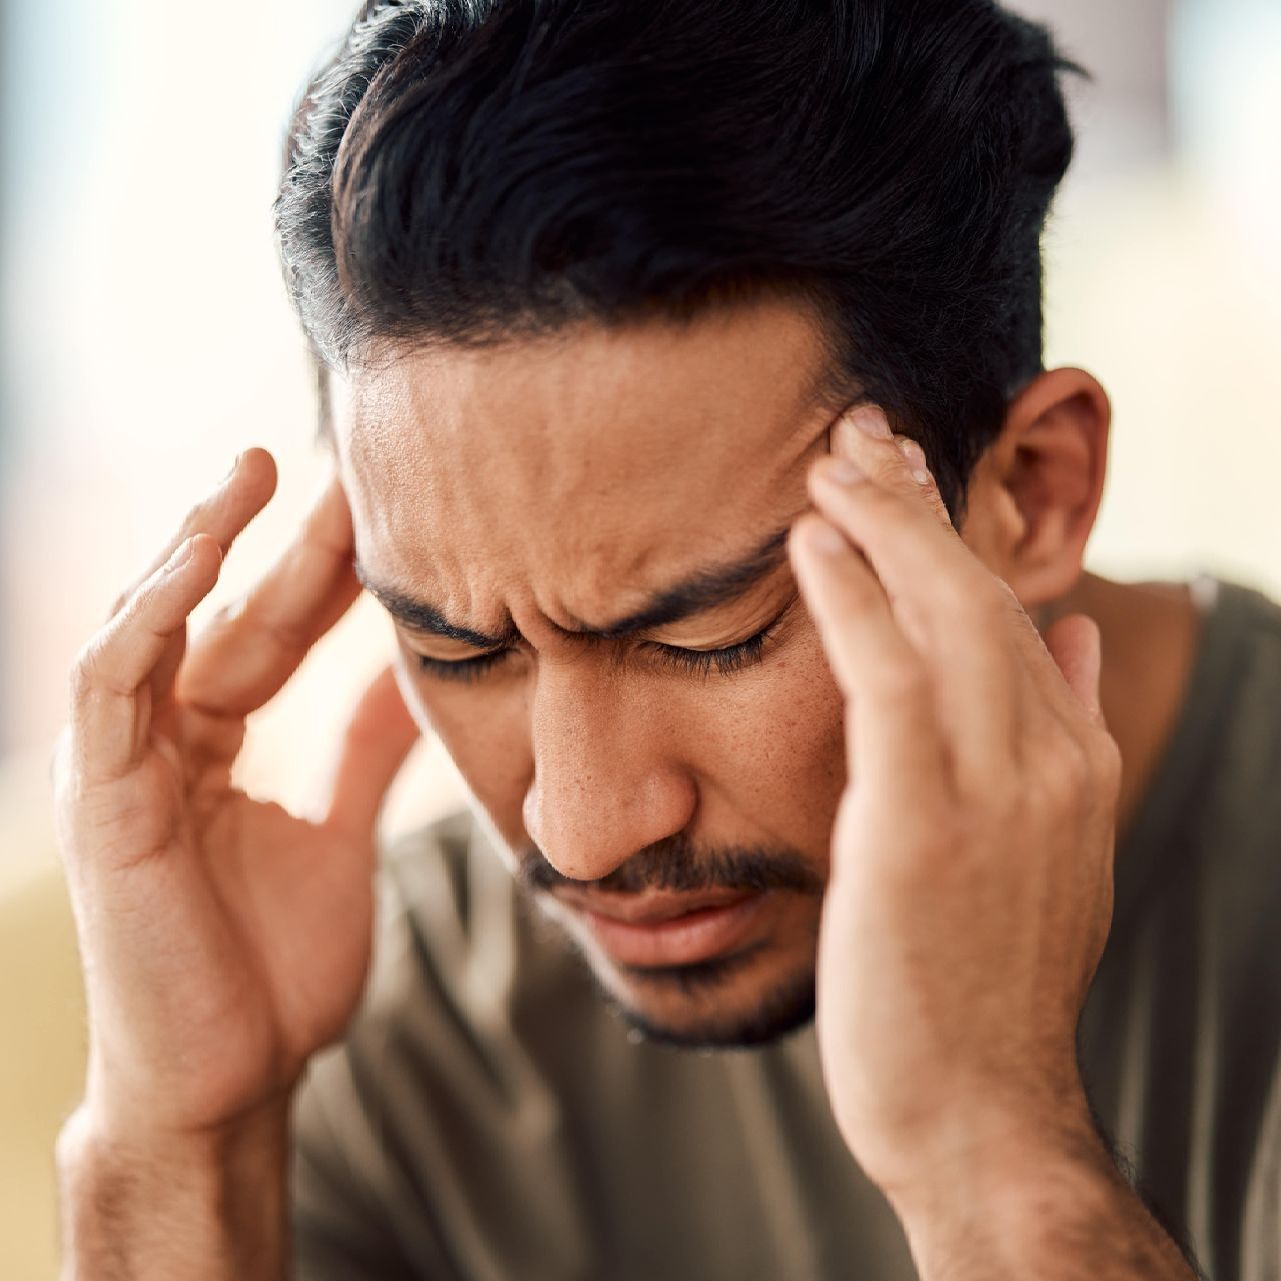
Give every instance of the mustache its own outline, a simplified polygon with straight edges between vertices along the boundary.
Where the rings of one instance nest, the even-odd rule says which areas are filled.
[[[644,847],[603,878],[587,881],[563,876],[531,841],[516,850],[518,884],[530,891],[550,891],[565,887],[588,888],[608,892],[637,894],[651,889],[687,892],[720,889],[744,891],[787,890],[821,896],[826,884],[800,852],[788,849],[762,846],[729,846],[699,849],[689,838],[679,834]]]

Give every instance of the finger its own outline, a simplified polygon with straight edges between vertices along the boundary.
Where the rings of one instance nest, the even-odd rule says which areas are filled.
[[[178,533],[148,572],[148,576],[160,568],[182,541],[197,534],[206,534],[216,539],[224,557],[237,536],[274,494],[277,476],[274,460],[267,451],[254,447],[238,456],[230,471],[208,495],[188,513]],[[172,693],[173,682],[186,653],[187,629],[185,625],[172,637],[148,679],[154,719],[164,720],[168,713],[163,710]],[[120,608],[130,593],[125,593],[113,607],[112,615]]]
[[[366,840],[373,832],[384,797],[420,734],[403,701],[392,667],[384,669],[361,697],[346,730],[335,769],[325,824],[352,839]]]
[[[274,459],[266,450],[254,447],[240,454],[229,472],[210,493],[189,511],[178,530],[148,568],[113,604],[109,616],[113,616],[148,578],[158,571],[184,542],[198,534],[207,534],[217,542],[224,556],[237,536],[270,499],[275,491],[277,475]]]
[[[150,724],[150,699],[138,695],[186,623],[187,616],[216,583],[223,555],[214,538],[201,533],[179,546],[170,559],[139,586],[125,605],[84,650],[74,667],[70,718],[76,759],[89,783],[119,778],[135,763],[146,746]]]
[[[1072,614],[1057,620],[1044,634],[1044,643],[1070,690],[1091,722],[1103,728],[1104,722],[1100,697],[1101,656],[1101,638],[1098,623],[1084,614]]]
[[[935,483],[923,448],[919,442],[905,435],[894,435],[884,410],[874,404],[863,404],[850,409],[835,423],[830,437],[831,453],[836,457],[847,458],[878,482],[904,495],[918,495],[950,534],[954,533],[951,518]]]
[[[892,434],[885,414],[876,406],[862,405],[846,413],[832,428],[833,457],[853,464],[859,475],[872,478],[877,490],[901,501],[885,503],[891,512],[874,520],[865,531],[846,527],[835,512],[847,535],[869,556],[893,603],[905,592],[912,603],[911,618],[901,620],[913,631],[918,623],[916,606],[935,602],[940,608],[922,611],[918,622],[925,626],[932,620],[944,635],[951,633],[968,605],[972,605],[976,621],[984,615],[1003,615],[1015,624],[1017,643],[1037,661],[1045,656],[1038,632],[1006,586],[979,561],[958,536],[933,478],[922,446],[915,440]],[[884,532],[892,515],[902,519],[904,527]],[[812,474],[830,479],[831,472],[820,462]],[[869,545],[862,535],[874,538],[879,531],[885,536]],[[928,588],[911,594],[913,583]]]
[[[1021,708],[1026,700],[1027,677],[1019,664],[1016,624],[1007,616],[1017,605],[1012,596],[914,494],[909,498],[870,481],[846,460],[829,460],[811,472],[811,492],[821,513],[861,550],[884,588],[894,620],[927,667],[936,688],[938,712],[947,731],[960,782],[967,787],[1007,768],[1019,749]]]
[[[151,693],[153,709],[171,700],[174,679],[185,655],[187,639],[187,627],[184,622],[172,638],[152,672],[148,680]]]
[[[978,785],[1020,754],[1020,741],[1038,732],[1047,710],[1069,725],[1080,716],[1080,701],[1069,691],[1041,636],[1012,590],[986,567],[922,499],[921,493],[874,483],[848,459],[822,459],[810,472],[810,491],[818,508],[863,552],[885,588],[895,616],[905,634],[927,656],[938,685],[943,718],[950,730],[961,783]]]
[[[893,437],[883,413],[864,405],[843,416],[832,431],[834,458],[820,461],[811,471],[811,493],[820,509],[865,554],[885,588],[896,617],[908,638],[929,656],[939,678],[940,704],[958,747],[958,773],[964,778],[982,778],[1018,751],[1019,737],[1032,731],[1046,705],[1069,723],[1080,707],[1050,657],[1041,636],[1012,591],[973,554],[953,528],[919,444]]]
[[[968,597],[993,577],[965,546],[947,520],[933,483],[923,484],[913,477],[909,460],[893,437],[870,438],[846,418],[837,423],[832,433],[833,453],[818,460],[809,473],[811,497],[868,557],[891,599],[904,592],[910,595],[924,580],[934,590],[946,582],[954,584],[958,575]],[[836,501],[824,503],[825,496]]]
[[[904,778],[925,791],[945,781],[948,762],[928,670],[895,621],[888,600],[870,567],[833,525],[813,515],[805,515],[793,527],[789,542],[789,552],[801,591],[817,627],[834,675],[847,700],[846,743],[851,776],[871,783],[901,786]]]
[[[312,645],[342,617],[361,590],[352,565],[353,542],[350,512],[338,479],[334,476],[303,523],[293,543],[242,601],[218,614],[192,642],[177,681],[178,700],[213,715],[243,717],[264,704],[288,680]]]

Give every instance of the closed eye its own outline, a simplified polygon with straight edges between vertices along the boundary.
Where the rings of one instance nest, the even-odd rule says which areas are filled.
[[[655,642],[644,642],[640,648],[650,653],[663,667],[707,677],[714,671],[719,675],[728,675],[759,664],[762,660],[768,643],[797,598],[794,594],[777,616],[757,632],[745,639],[728,646],[705,650],[692,649]],[[458,660],[443,660],[415,653],[421,672],[440,679],[467,682],[476,681],[502,663],[513,651],[509,646],[469,658]]]

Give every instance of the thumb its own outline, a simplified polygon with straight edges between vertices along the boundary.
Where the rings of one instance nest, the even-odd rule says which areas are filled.
[[[1043,640],[1069,687],[1093,720],[1100,725],[1104,724],[1099,692],[1101,668],[1101,637],[1098,624],[1085,614],[1072,614],[1057,620],[1044,633]]]
[[[361,696],[346,729],[338,754],[324,823],[356,841],[370,839],[386,793],[420,733],[409,713],[396,683],[393,667],[385,667]]]

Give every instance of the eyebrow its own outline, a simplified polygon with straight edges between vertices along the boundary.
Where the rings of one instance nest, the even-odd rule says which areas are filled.
[[[574,618],[572,628],[560,628],[568,634],[605,638],[618,638],[672,624],[737,600],[779,567],[786,559],[786,544],[791,525],[790,521],[741,559],[699,569],[675,585],[658,591],[635,612],[602,626],[592,626]],[[519,639],[519,632],[509,614],[500,634],[488,634],[450,622],[436,606],[390,587],[373,582],[357,560],[355,570],[357,578],[394,618],[411,631],[455,640],[484,651],[500,648]]]

